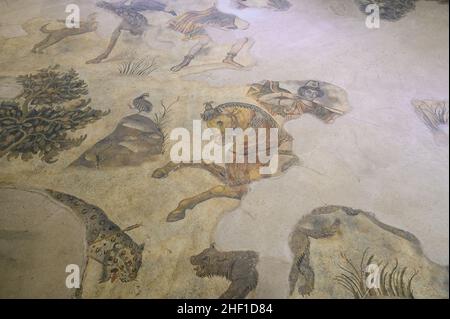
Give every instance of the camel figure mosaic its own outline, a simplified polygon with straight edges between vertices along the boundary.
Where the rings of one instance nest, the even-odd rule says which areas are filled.
[[[186,211],[193,208],[198,204],[212,198],[221,197],[240,199],[248,190],[248,185],[252,182],[271,175],[265,175],[261,174],[260,169],[264,165],[258,160],[254,163],[238,163],[236,159],[238,155],[236,151],[237,149],[235,146],[232,153],[233,161],[222,166],[212,163],[178,163],[170,162],[163,167],[155,170],[152,176],[155,178],[162,178],[167,177],[169,173],[185,167],[193,167],[205,169],[207,170],[220,180],[222,184],[196,196],[181,201],[176,209],[170,213],[167,219],[168,222],[174,222],[185,218]],[[248,128],[269,130],[272,128],[278,128],[278,141],[279,155],[285,157],[284,161],[280,160],[280,167],[279,171],[283,172],[292,166],[298,164],[298,158],[292,151],[290,144],[292,139],[269,114],[257,106],[250,104],[235,102],[230,102],[213,107],[211,103],[206,103],[204,112],[201,116],[203,120],[209,128],[215,128],[219,130],[223,137],[227,128],[235,129],[238,128],[245,130]],[[271,142],[271,136],[267,133],[265,135],[266,141],[257,141],[258,145],[263,143],[268,147]],[[244,148],[244,153],[248,154],[251,145],[247,144]]]
[[[207,127],[219,129],[223,137],[227,129],[234,129],[239,128],[243,130],[250,128],[256,129],[261,128],[268,130],[275,128],[279,129],[278,143],[279,155],[285,158],[280,162],[278,174],[299,163],[299,159],[292,151],[292,138],[283,129],[274,117],[281,116],[281,120],[285,121],[296,118],[305,113],[310,113],[327,123],[331,123],[339,116],[343,115],[350,109],[346,93],[343,89],[328,83],[310,80],[308,81],[288,81],[282,83],[287,89],[281,88],[279,82],[267,81],[250,85],[247,94],[255,100],[261,106],[237,102],[227,103],[213,107],[211,103],[206,103],[204,112],[201,116]],[[176,209],[169,214],[167,221],[174,222],[185,218],[186,210],[194,208],[197,204],[215,197],[223,197],[241,199],[247,192],[250,183],[272,175],[264,175],[260,173],[261,163],[229,163],[222,166],[212,163],[176,163],[170,162],[163,167],[156,170],[153,174],[153,178],[164,178],[171,172],[184,167],[194,167],[206,169],[220,180],[223,184],[191,198],[181,201]],[[266,134],[266,146],[270,145],[270,134]],[[248,155],[248,145],[244,152]],[[239,154],[233,153],[235,158]],[[291,93],[293,90],[296,94]]]

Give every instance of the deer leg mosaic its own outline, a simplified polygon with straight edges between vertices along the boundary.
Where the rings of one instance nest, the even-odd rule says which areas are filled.
[[[177,170],[183,168],[197,168],[204,169],[208,171],[213,175],[225,183],[226,181],[226,169],[218,165],[212,163],[210,164],[202,162],[203,163],[180,163],[168,162],[164,167],[156,169],[153,173],[152,178],[163,178],[167,177],[169,173]]]
[[[179,203],[177,208],[170,213],[167,218],[167,222],[175,222],[184,219],[188,209],[193,209],[197,205],[203,202],[213,198],[226,198],[241,199],[243,195],[247,192],[247,186],[245,185],[236,186],[220,185],[212,188],[205,192],[199,194],[190,198],[184,199]]]

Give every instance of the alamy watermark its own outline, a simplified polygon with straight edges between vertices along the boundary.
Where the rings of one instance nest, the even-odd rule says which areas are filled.
[[[80,268],[78,265],[74,264],[69,264],[68,266],[67,264],[65,271],[70,274],[66,277],[66,281],[65,283],[67,288],[70,289],[76,289],[80,288],[81,284],[80,275]]]
[[[366,6],[365,12],[368,14],[366,18],[366,27],[370,29],[379,29],[380,27],[380,9],[378,5],[376,4],[368,4],[370,5]]]
[[[366,268],[365,270],[367,275],[365,283],[366,283],[366,287],[370,290],[371,289],[380,289],[381,282],[380,279],[381,272],[380,267],[376,264],[369,264]]]
[[[232,163],[243,164],[252,164],[259,163],[263,165],[259,169],[260,174],[265,175],[275,174],[278,169],[278,147],[279,143],[278,136],[278,128],[248,128],[244,130],[241,128],[224,128],[223,132],[217,128],[207,128],[202,130],[202,120],[193,120],[192,134],[187,128],[176,128],[171,131],[169,139],[177,142],[171,147],[170,154],[171,161],[175,163],[197,163],[206,162],[218,164],[228,164]]]
[[[68,4],[66,7],[65,12],[69,14],[66,18],[65,22],[66,28],[71,29],[78,28],[76,29],[80,28],[80,9],[78,5],[74,4]]]

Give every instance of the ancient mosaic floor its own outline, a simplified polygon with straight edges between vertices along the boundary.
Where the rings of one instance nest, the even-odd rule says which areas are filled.
[[[379,1],[381,21],[378,29],[366,26],[368,0],[131,0],[127,1],[61,0],[0,0],[0,270],[0,298],[9,298],[337,298],[448,298],[449,228],[449,142],[448,138],[449,34],[448,5],[445,1]],[[170,138],[175,128],[186,128],[189,134],[196,130],[194,122],[204,128],[278,128],[278,162],[274,174],[261,174],[262,163],[220,164],[207,161],[171,163],[175,141]],[[73,22],[79,7],[82,23],[73,29],[64,25]]]

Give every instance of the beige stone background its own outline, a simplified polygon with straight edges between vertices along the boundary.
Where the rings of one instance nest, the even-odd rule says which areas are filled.
[[[253,44],[238,57],[238,61],[249,66],[243,70],[217,67],[229,47],[223,43],[212,48],[209,55],[199,57],[185,70],[173,75],[168,69],[180,61],[192,43],[181,41],[179,36],[165,27],[171,16],[161,13],[146,13],[152,27],[141,39],[124,34],[108,60],[98,65],[86,65],[85,61],[101,54],[120,19],[94,5],[94,1],[0,0],[0,98],[12,98],[18,91],[13,78],[56,63],[66,68],[74,67],[88,84],[93,106],[98,109],[111,110],[111,114],[76,134],[89,135],[81,146],[61,154],[57,163],[49,165],[35,159],[29,162],[0,160],[0,182],[38,189],[48,188],[71,194],[102,208],[115,223],[124,228],[142,222],[143,226],[129,233],[137,243],[146,242],[142,266],[136,282],[96,284],[100,270],[94,266],[90,269],[83,297],[162,298],[216,298],[229,284],[221,278],[202,279],[196,277],[188,258],[215,242],[220,250],[254,250],[260,254],[259,285],[250,297],[287,298],[287,277],[292,259],[286,240],[297,221],[313,209],[327,204],[348,206],[372,212],[382,222],[413,233],[420,241],[428,260],[422,262],[425,275],[435,266],[448,264],[449,146],[436,145],[429,130],[417,117],[411,105],[413,99],[448,100],[448,7],[432,2],[418,1],[416,10],[397,22],[381,22],[381,29],[369,30],[365,25],[365,18],[349,0],[292,0],[293,6],[287,13],[258,9],[237,10],[231,7],[228,0],[218,1],[220,10],[233,13],[250,22],[250,28],[237,34],[251,37]],[[291,169],[285,175],[253,184],[249,193],[241,202],[229,199],[213,199],[189,212],[185,220],[171,224],[165,222],[166,215],[182,200],[218,183],[204,171],[190,169],[179,171],[164,180],[151,179],[152,172],[170,159],[165,155],[136,167],[94,170],[68,167],[74,160],[113,130],[122,117],[135,113],[126,106],[138,94],[148,92],[157,112],[160,100],[173,101],[179,96],[180,100],[174,109],[171,127],[191,127],[193,119],[198,119],[204,102],[251,101],[245,96],[246,84],[263,80],[296,80],[317,79],[338,85],[347,91],[352,110],[329,126],[308,115],[284,125],[294,138],[294,149],[304,166]],[[83,17],[97,11],[100,28],[97,32],[67,39],[38,55],[30,53],[32,46],[43,38],[38,28],[48,22],[65,18],[64,8],[66,3],[79,3]],[[312,248],[318,286],[313,297],[350,297],[328,278],[320,259],[346,247],[356,256],[370,243],[370,239],[356,247],[345,244],[320,248],[320,243],[313,242]],[[157,57],[158,69],[148,77],[123,77],[117,71],[119,63],[131,55]],[[178,12],[207,8],[213,1],[178,0],[169,2]],[[419,297],[448,297],[448,288],[419,289]],[[58,247],[62,239],[55,234],[46,245]],[[79,252],[76,235],[67,235],[74,250]],[[384,245],[381,238],[373,242],[374,251]],[[0,203],[4,209],[6,199],[1,197]],[[67,222],[78,228],[76,221]]]

